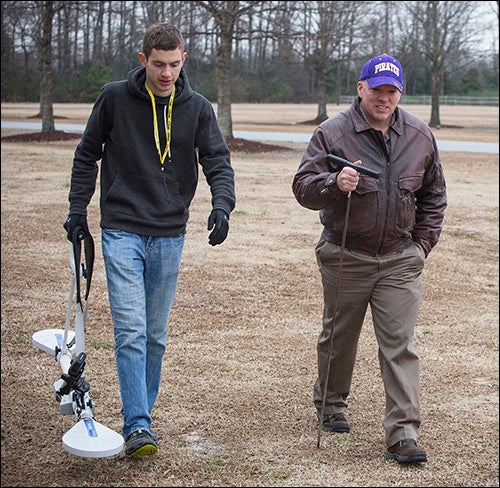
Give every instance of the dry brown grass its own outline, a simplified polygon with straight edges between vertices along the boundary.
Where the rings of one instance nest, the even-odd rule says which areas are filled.
[[[316,341],[321,325],[321,286],[312,251],[321,231],[316,213],[298,206],[291,192],[291,181],[305,145],[286,143],[283,153],[233,153],[238,203],[231,219],[230,237],[223,245],[212,248],[207,241],[206,221],[210,208],[210,195],[203,180],[192,206],[177,297],[172,314],[161,390],[153,413],[154,427],[160,436],[159,455],[146,459],[130,459],[122,455],[95,459],[72,456],[61,447],[61,436],[74,425],[74,416],[61,416],[52,393],[53,382],[61,375],[56,361],[30,344],[33,332],[64,325],[70,278],[67,241],[62,226],[67,210],[67,197],[72,155],[77,141],[56,143],[2,144],[2,336],[2,421],[1,486],[498,486],[498,155],[443,152],[442,158],[448,184],[449,202],[441,241],[428,258],[424,275],[424,300],[416,332],[415,345],[421,359],[422,383],[422,416],[421,443],[430,457],[427,465],[403,467],[383,459],[384,435],[381,424],[384,405],[383,388],[378,369],[376,344],[369,316],[362,333],[348,412],[353,431],[348,435],[321,434],[321,449],[316,448],[317,426],[311,397],[316,365]],[[97,191],[89,210],[89,220],[96,244],[96,258],[87,325],[87,365],[85,371],[99,422],[120,432],[120,403],[113,353],[113,337],[100,245]],[[498,108],[481,110],[477,118],[470,106],[445,122],[465,127],[440,138],[466,140],[472,133],[498,143]],[[260,121],[276,128],[276,106],[235,106],[235,126],[246,130]],[[314,117],[314,107],[302,108],[293,115],[282,109],[286,124]],[[27,108],[32,115],[37,106]],[[7,110],[2,104],[2,119]]]

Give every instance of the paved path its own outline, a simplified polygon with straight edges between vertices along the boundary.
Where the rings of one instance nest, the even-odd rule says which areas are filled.
[[[282,142],[299,142],[308,143],[312,134],[297,133],[269,132],[239,131],[233,131],[234,137],[252,140]],[[438,147],[440,151],[468,152],[485,153],[499,153],[499,143],[493,143],[461,141],[437,140]]]
[[[299,133],[277,132],[239,131],[233,131],[234,137],[239,138],[258,141],[287,142],[297,142],[307,144],[309,141],[312,133]],[[499,143],[461,141],[439,140],[438,138],[437,143],[440,151],[461,152],[488,153],[499,154]],[[41,122],[1,122],[1,127],[11,129],[41,130]],[[72,124],[60,124],[56,123],[56,130],[62,130],[68,132],[83,132],[86,125]]]

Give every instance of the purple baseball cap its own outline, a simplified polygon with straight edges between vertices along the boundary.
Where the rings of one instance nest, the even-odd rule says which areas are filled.
[[[375,56],[364,64],[360,74],[359,80],[366,80],[368,84],[372,89],[382,85],[391,85],[396,87],[401,93],[403,90],[403,70],[399,61],[395,58],[384,53],[383,55]]]

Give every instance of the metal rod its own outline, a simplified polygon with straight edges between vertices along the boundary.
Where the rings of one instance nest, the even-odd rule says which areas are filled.
[[[336,290],[334,300],[334,312],[329,346],[327,372],[325,382],[323,388],[323,394],[322,403],[320,411],[320,415],[317,442],[317,447],[320,448],[320,444],[323,420],[324,418],[324,411],[326,403],[327,387],[329,379],[331,358],[333,345],[333,340],[334,330],[336,322],[338,302],[338,297],[340,292],[341,276],[347,231],[350,208],[351,196],[351,192],[349,192],[347,196],[346,211],[345,210],[344,227],[342,237],[338,269],[337,275]]]

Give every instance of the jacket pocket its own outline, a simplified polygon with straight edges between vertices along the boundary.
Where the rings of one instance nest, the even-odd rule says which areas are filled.
[[[164,221],[169,218],[184,218],[187,209],[180,195],[178,182],[174,181],[168,182],[163,178],[154,178],[135,175],[118,175],[102,201],[100,206],[108,213],[113,213],[147,222],[154,221]]]
[[[357,188],[351,194],[351,200],[348,227],[348,233],[352,236],[371,236],[379,224],[379,203],[378,199],[379,191],[379,186],[377,180],[361,175]],[[334,202],[334,204],[320,212],[321,220],[324,226],[331,229],[336,233],[341,233],[343,230],[345,219],[347,196],[342,196]]]
[[[396,211],[396,230],[401,235],[410,236],[415,224],[416,213],[415,192],[421,187],[423,179],[424,173],[423,172],[412,175],[401,176],[398,181],[398,203]]]

